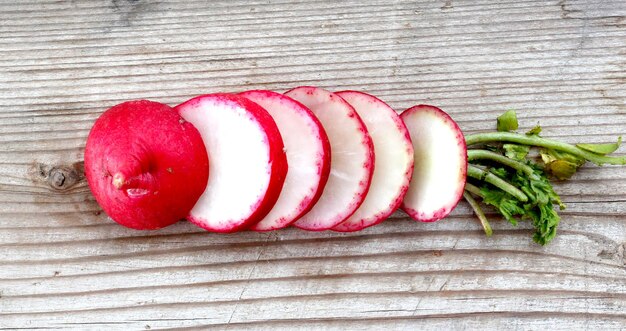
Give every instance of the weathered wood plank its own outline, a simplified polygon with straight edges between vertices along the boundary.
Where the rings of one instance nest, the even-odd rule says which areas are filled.
[[[297,85],[318,85],[331,89],[362,89],[380,97],[399,111],[417,103],[433,103],[450,112],[467,134],[492,128],[496,116],[504,109],[517,108],[523,130],[541,122],[545,135],[571,142],[607,142],[626,132],[626,4],[622,1],[352,1],[126,1],[0,1],[0,303],[0,328],[127,329],[194,327],[225,329],[457,329],[462,327],[489,329],[622,329],[626,323],[626,173],[623,168],[587,166],[570,181],[555,185],[568,207],[562,214],[559,237],[546,248],[532,244],[528,224],[516,228],[494,220],[495,237],[486,239],[468,207],[462,203],[447,220],[431,224],[416,224],[399,211],[383,224],[356,234],[312,233],[291,229],[271,233],[209,234],[184,222],[159,231],[141,232],[124,229],[107,219],[95,202],[81,174],[82,153],[90,125],[107,108],[123,100],[145,98],[175,104],[202,93],[264,88],[282,91]],[[77,181],[54,182],[51,177],[59,171]]]

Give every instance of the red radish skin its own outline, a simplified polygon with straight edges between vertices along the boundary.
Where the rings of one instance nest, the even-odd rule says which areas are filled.
[[[322,193],[330,172],[330,144],[327,136],[320,122],[310,110],[300,103],[286,96],[275,92],[264,90],[255,90],[238,94],[258,104],[268,111],[275,121],[283,138],[289,169],[280,196],[271,211],[260,221],[252,226],[250,230],[261,231],[267,231],[280,229],[289,226],[305,213],[309,211],[318,200]]]
[[[278,198],[286,176],[288,168],[283,142],[276,124],[267,111],[257,104],[243,97],[231,94],[219,93],[199,96],[183,103],[175,108],[184,119],[194,124],[200,133],[205,144],[211,164],[211,170],[206,189],[189,214],[188,219],[195,224],[209,231],[227,233],[246,229],[258,222],[269,213]]]
[[[293,89],[284,94],[300,102],[309,108],[315,114],[322,124],[328,136],[330,142],[331,156],[330,175],[321,197],[311,210],[294,223],[296,227],[307,230],[314,231],[328,230],[344,221],[354,213],[364,200],[369,188],[374,168],[374,153],[372,141],[364,124],[354,109],[347,102],[337,95],[321,88],[304,86]]]
[[[209,171],[208,159],[205,147],[199,133],[191,123],[185,121],[170,107],[164,104],[145,100],[124,102],[109,109],[99,117],[90,131],[85,148],[85,174],[89,185],[97,201],[106,213],[117,223],[130,228],[144,230],[158,229],[173,224],[186,216],[205,189]]]
[[[409,108],[400,115],[409,131],[413,145],[415,162],[414,171],[407,193],[401,207],[410,216],[417,221],[428,222],[436,221],[445,217],[455,208],[463,193],[466,181],[467,169],[467,149],[464,135],[455,121],[446,113],[437,107],[426,105],[420,105]]]
[[[371,95],[356,91],[344,91],[336,93],[354,107],[365,124],[372,139],[376,156],[373,177],[368,193],[363,202],[353,215],[343,222],[331,229],[344,232],[358,231],[377,224],[383,221],[399,207],[408,189],[413,170],[414,160],[414,152],[409,133],[404,123],[396,112],[383,101]]]

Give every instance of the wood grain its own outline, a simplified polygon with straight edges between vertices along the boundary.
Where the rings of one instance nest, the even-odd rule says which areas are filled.
[[[544,248],[532,243],[528,224],[516,228],[494,220],[495,237],[486,238],[466,205],[461,203],[448,219],[432,224],[417,224],[398,211],[385,223],[358,233],[312,233],[291,229],[269,233],[209,234],[184,222],[159,231],[139,232],[119,227],[106,217],[92,197],[82,175],[82,152],[91,123],[107,108],[124,100],[146,98],[174,105],[202,93],[260,88],[281,91],[300,85],[318,85],[332,90],[359,89],[375,94],[399,111],[418,103],[436,104],[451,114],[467,134],[493,128],[495,117],[505,109],[517,109],[523,129],[542,123],[545,135],[571,142],[607,142],[626,132],[626,3],[622,1],[486,1],[268,1],[27,0],[0,2],[0,291],[0,329],[119,329],[196,328],[277,330],[344,329],[570,329],[618,330],[626,329],[626,173],[623,168],[586,166],[570,181],[555,186],[567,205],[556,241]]]

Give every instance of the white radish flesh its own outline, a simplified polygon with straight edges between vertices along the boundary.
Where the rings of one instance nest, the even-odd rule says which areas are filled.
[[[336,93],[354,107],[365,124],[373,142],[376,157],[372,181],[365,200],[352,216],[332,229],[336,231],[356,231],[380,223],[395,211],[401,203],[408,188],[413,169],[414,159],[413,147],[406,127],[396,112],[380,99],[365,93],[354,91],[344,91]]]
[[[408,109],[401,114],[402,119],[408,128],[414,149],[414,170],[408,191],[402,204],[402,208],[415,220],[426,222],[436,221],[445,217],[453,210],[462,196],[466,181],[467,165],[467,150],[464,136],[457,124],[443,111],[437,107],[425,105],[419,105]]]
[[[206,146],[209,157],[210,171],[206,189],[188,216],[189,220],[199,226],[213,232],[232,232],[244,229],[262,219],[271,209],[279,195],[287,170],[287,163],[283,148],[283,144],[277,126],[269,114],[260,106],[242,97],[228,94],[212,94],[196,97],[175,108],[185,120],[190,122],[198,129]]]
[[[302,104],[284,95],[270,91],[255,90],[238,94],[258,104],[268,111],[275,121],[283,138],[289,169],[280,195],[276,203],[269,213],[260,221],[249,229],[257,231],[266,231],[279,229],[288,226],[309,210],[320,197],[329,175],[330,167],[330,145],[326,134],[321,124],[312,112]]]
[[[373,145],[365,126],[353,108],[344,100],[337,95],[323,89],[312,87],[299,87],[287,92],[286,95],[304,104],[315,114],[322,124],[328,136],[331,147],[331,165],[330,176],[321,197],[311,210],[294,223],[299,228],[315,231],[327,230],[339,224],[353,214],[363,201],[367,193],[373,172],[374,164],[374,156]]]

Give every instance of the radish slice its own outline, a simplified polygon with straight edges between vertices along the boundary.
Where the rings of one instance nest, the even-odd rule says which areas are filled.
[[[357,231],[381,222],[394,212],[401,203],[408,188],[413,171],[414,153],[407,128],[396,112],[380,99],[365,93],[354,91],[345,91],[335,93],[352,105],[365,124],[374,144],[374,150],[376,155],[374,171],[371,184],[365,200],[351,217],[331,229],[337,231]]]
[[[413,176],[401,208],[417,221],[428,222],[436,221],[445,217],[453,210],[462,196],[466,182],[467,164],[467,150],[464,136],[457,124],[443,111],[437,107],[425,105],[419,105],[408,109],[402,113],[401,117],[408,128],[414,149],[414,158],[415,162]]]
[[[250,229],[258,231],[267,231],[283,228],[291,224],[313,207],[321,195],[329,175],[330,169],[330,145],[326,134],[320,122],[310,110],[300,103],[284,95],[270,91],[255,90],[238,94],[264,107],[274,119],[279,129],[284,142],[289,169],[280,195],[276,203],[269,213],[260,221],[254,225]]]
[[[306,230],[318,231],[330,229],[348,218],[362,204],[370,185],[374,164],[374,154],[372,141],[363,122],[353,108],[342,98],[326,90],[314,87],[298,87],[284,94],[308,106],[321,122],[328,136],[331,147],[331,167],[329,179],[319,200],[308,213],[294,223],[295,226]]]
[[[197,128],[201,135],[208,152],[210,165],[210,172],[206,189],[189,214],[188,219],[204,229],[215,232],[234,232],[245,228],[261,220],[270,210],[278,198],[287,172],[287,163],[281,136],[273,119],[262,107],[240,96],[227,94],[210,94],[196,97],[176,107],[179,114]]]

